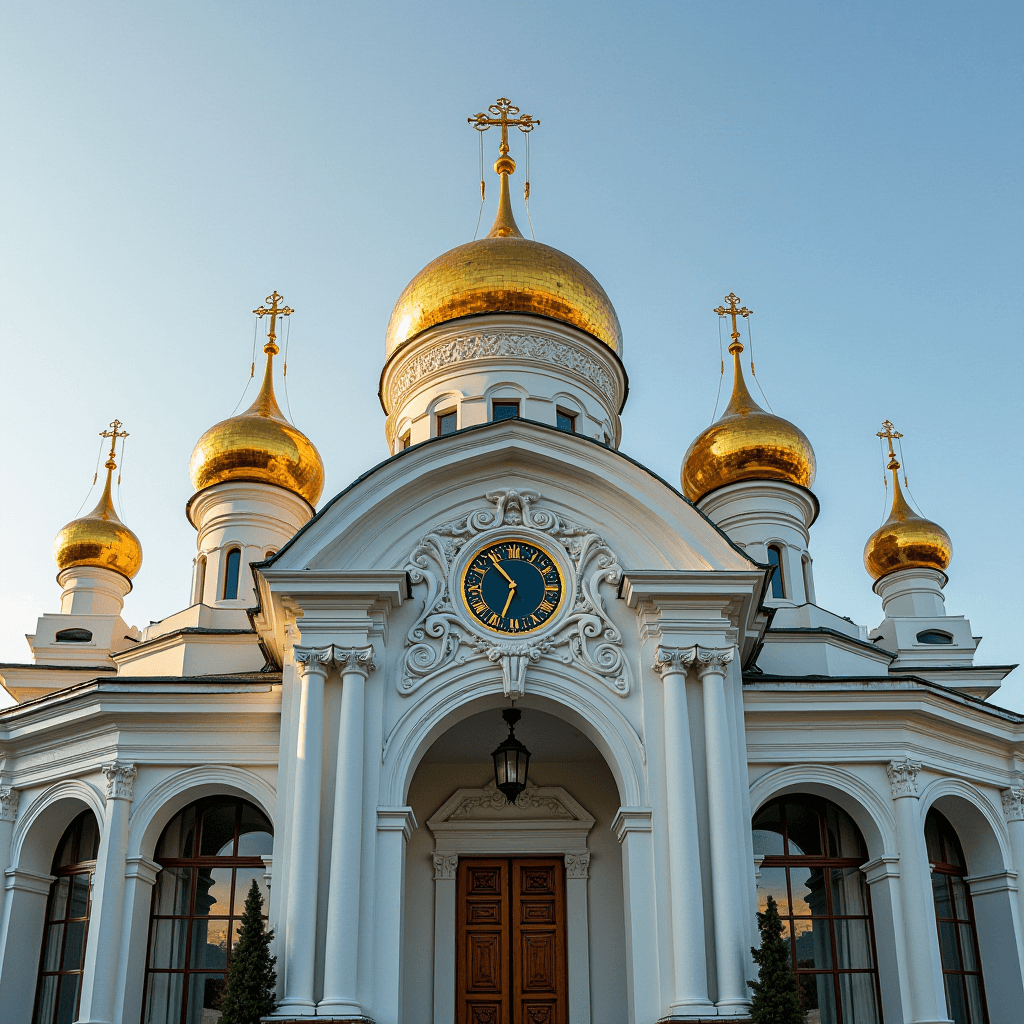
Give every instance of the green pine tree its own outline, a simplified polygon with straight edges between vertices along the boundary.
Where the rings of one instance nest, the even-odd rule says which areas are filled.
[[[760,947],[750,949],[759,970],[758,981],[748,983],[754,993],[751,1010],[752,1024],[803,1024],[804,1017],[799,1004],[797,979],[792,967],[790,944],[781,937],[783,928],[776,901],[768,895],[766,911],[756,913],[761,938]]]
[[[247,895],[238,940],[232,955],[222,1002],[220,1024],[259,1024],[260,1018],[272,1014],[276,1007],[276,957],[270,955],[269,948],[273,935],[273,931],[266,931],[262,915],[264,900],[254,879]]]

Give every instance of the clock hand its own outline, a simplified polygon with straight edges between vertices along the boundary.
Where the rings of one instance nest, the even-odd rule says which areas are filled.
[[[501,566],[497,559],[491,556],[495,568],[514,586],[515,582]]]
[[[502,618],[506,615],[512,600],[516,593],[516,589],[513,583],[509,588],[509,594],[502,612]]]

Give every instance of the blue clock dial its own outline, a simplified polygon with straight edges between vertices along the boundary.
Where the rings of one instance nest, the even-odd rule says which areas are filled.
[[[540,546],[520,541],[504,541],[487,545],[472,558],[463,573],[462,596],[469,613],[483,625],[495,631],[510,634],[530,633],[546,624],[560,607],[564,594],[564,584],[558,562]]]

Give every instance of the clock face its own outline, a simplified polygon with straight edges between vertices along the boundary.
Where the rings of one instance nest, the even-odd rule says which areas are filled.
[[[462,596],[468,610],[475,619],[490,629],[507,634],[526,634],[542,627],[560,608],[564,594],[564,584],[558,563],[542,548],[534,544],[512,540],[493,543],[482,549],[472,558],[463,573]]]

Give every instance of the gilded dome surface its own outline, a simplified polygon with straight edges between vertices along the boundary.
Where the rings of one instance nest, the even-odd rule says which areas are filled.
[[[526,313],[561,321],[589,333],[621,356],[622,348],[621,329],[612,303],[594,276],[578,262],[553,247],[524,238],[515,223],[510,207],[507,173],[502,173],[498,216],[488,237],[458,246],[435,259],[416,275],[404,290],[392,312],[386,335],[387,358],[414,336],[432,326],[464,316],[492,312]]]
[[[864,563],[867,571],[875,581],[888,573],[901,569],[919,567],[945,571],[951,561],[952,547],[950,538],[942,527],[914,512],[905,499],[900,486],[898,476],[899,463],[893,471],[894,490],[892,510],[886,522],[869,537],[864,550]]]
[[[721,417],[692,442],[683,460],[681,479],[683,491],[690,500],[696,502],[717,488],[744,480],[778,480],[808,488],[812,485],[815,474],[815,456],[809,440],[801,430],[789,421],[763,410],[755,403],[746,386],[737,350],[734,354],[734,385],[730,402]]]
[[[251,481],[273,484],[299,495],[313,506],[319,498],[324,486],[324,468],[320,455],[311,441],[285,418],[276,401],[272,381],[272,353],[269,353],[262,387],[253,405],[244,412],[215,424],[203,434],[194,448],[190,462],[191,482],[196,491],[227,481]]]
[[[54,558],[60,570],[78,566],[90,566],[112,570],[131,580],[138,573],[142,563],[142,547],[138,538],[117,516],[111,500],[111,475],[113,466],[109,461],[107,479],[99,502],[94,510],[87,515],[74,520],[62,528],[55,538],[53,550]]]

